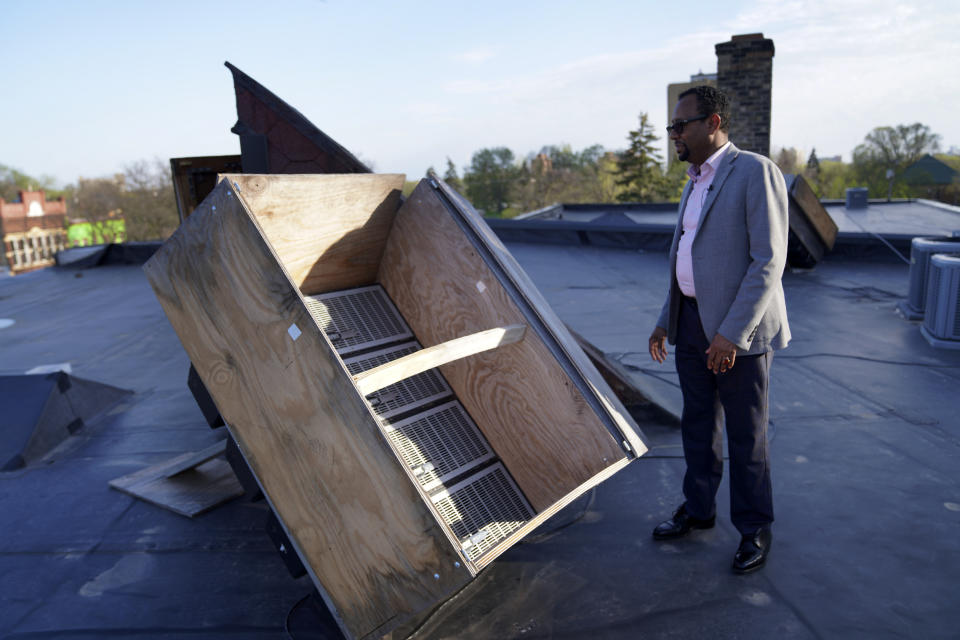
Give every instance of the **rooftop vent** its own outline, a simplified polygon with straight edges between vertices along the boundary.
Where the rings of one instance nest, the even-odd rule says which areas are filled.
[[[868,205],[868,189],[861,187],[846,188],[846,210],[859,209],[865,209]]]
[[[74,377],[62,371],[46,374],[10,375],[0,376],[0,406],[3,412],[0,418],[0,472],[12,471],[37,462],[92,419],[116,404],[133,392],[97,382]]]
[[[930,270],[927,288],[927,298],[924,322],[921,328],[922,335],[932,346],[941,348],[960,349],[960,254],[934,254],[930,260]]]
[[[923,320],[926,304],[926,296],[930,257],[937,253],[960,253],[960,238],[953,240],[945,238],[918,238],[912,239],[909,278],[909,290],[907,300],[899,305],[900,310],[908,320]]]

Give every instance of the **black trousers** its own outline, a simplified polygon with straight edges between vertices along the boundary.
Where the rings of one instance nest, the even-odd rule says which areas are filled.
[[[683,447],[687,467],[683,487],[687,512],[695,518],[706,519],[715,516],[715,498],[723,473],[722,443],[721,436],[725,416],[729,460],[731,520],[741,534],[748,535],[774,521],[767,435],[769,371],[773,356],[772,352],[749,356],[737,356],[733,368],[724,373],[715,374],[707,368],[706,350],[710,344],[701,324],[695,301],[684,297],[679,318],[675,360],[683,397],[681,424]]]

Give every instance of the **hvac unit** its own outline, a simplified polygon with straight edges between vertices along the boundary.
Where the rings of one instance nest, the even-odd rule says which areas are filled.
[[[960,254],[935,254],[930,259],[930,271],[927,286],[927,296],[925,316],[921,331],[926,340],[934,347],[960,349]]]
[[[953,240],[946,238],[922,238],[918,237],[912,239],[909,278],[909,288],[907,300],[899,304],[899,309],[908,320],[919,320],[923,319],[926,306],[926,297],[930,258],[935,253],[945,253],[960,252],[960,238]]]
[[[846,210],[865,209],[868,207],[868,189],[863,187],[846,188]]]

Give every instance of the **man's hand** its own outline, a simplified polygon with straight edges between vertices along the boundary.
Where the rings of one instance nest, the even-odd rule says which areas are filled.
[[[649,351],[653,360],[659,363],[663,363],[667,357],[666,340],[667,334],[666,330],[661,327],[656,327],[650,336],[649,341]]]
[[[715,374],[725,372],[732,368],[734,365],[737,349],[736,345],[720,334],[716,334],[710,346],[706,351],[707,357],[707,367]]]

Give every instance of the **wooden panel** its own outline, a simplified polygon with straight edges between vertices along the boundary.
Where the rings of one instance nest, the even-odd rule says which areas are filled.
[[[302,296],[286,274],[254,219],[240,201],[232,182],[222,182],[143,268],[169,319],[308,571],[349,637],[378,637],[422,610],[448,597],[472,577],[381,433],[377,421],[356,390],[349,375],[305,307]],[[304,188],[297,193],[302,202],[312,200]]]
[[[787,261],[790,266],[796,268],[813,268],[824,255],[825,247],[822,241],[808,219],[795,201],[791,200],[788,208],[789,228]]]
[[[404,174],[290,175],[237,175],[222,176],[237,185],[265,235],[295,284],[307,295],[370,284],[374,281],[380,259],[393,217],[398,207],[404,180]]]
[[[629,444],[633,456],[643,455],[648,449],[642,432],[562,322],[549,305],[527,274],[497,236],[467,200],[441,180],[433,176],[438,188],[459,212],[462,222],[470,227],[489,253],[489,259],[495,263],[540,321],[569,365],[586,388],[581,392],[590,394],[614,430]]]
[[[821,203],[807,182],[800,174],[787,177],[789,194],[813,229],[821,242],[828,251],[833,248],[838,231],[838,227]]]
[[[545,509],[626,455],[536,333],[528,330],[523,342],[445,365],[440,370],[538,513]],[[494,326],[526,324],[526,319],[451,216],[427,180],[420,183],[396,216],[378,278],[422,344],[433,345]]]
[[[226,440],[198,452],[188,452],[172,459],[110,481],[110,487],[188,517],[199,515],[229,500],[243,495],[244,491],[227,461],[221,457],[224,452]]]

